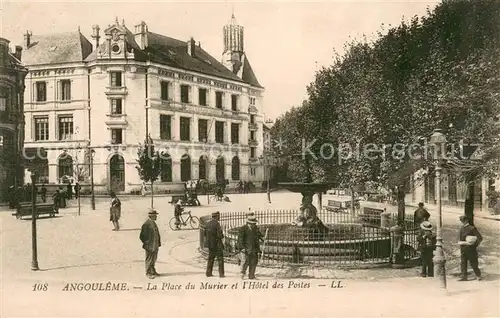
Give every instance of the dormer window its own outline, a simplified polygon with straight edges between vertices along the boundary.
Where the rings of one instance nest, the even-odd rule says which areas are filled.
[[[111,82],[110,83],[111,87],[121,87],[122,85],[122,72],[118,71],[112,71],[114,72],[110,72],[110,78]]]

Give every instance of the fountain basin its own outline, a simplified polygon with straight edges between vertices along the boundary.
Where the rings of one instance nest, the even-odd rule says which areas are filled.
[[[370,258],[384,258],[390,255],[390,234],[385,230],[353,223],[351,224],[325,224],[330,229],[326,234],[310,233],[309,229],[303,228],[290,224],[259,224],[259,230],[264,234],[268,229],[268,234],[265,244],[260,245],[266,259],[276,260],[288,262],[314,262],[327,257],[332,261],[363,260]],[[236,227],[228,230],[226,237],[227,253],[237,253],[237,238],[240,227]]]
[[[255,215],[260,223],[256,224],[263,235],[267,232],[267,238],[265,243],[261,243],[261,249],[264,253],[260,255],[259,266],[282,266],[286,264],[307,264],[316,266],[355,267],[359,268],[377,266],[381,264],[389,264],[391,255],[391,245],[392,237],[388,228],[383,228],[378,225],[365,222],[358,215],[352,214],[331,213],[323,210],[319,215],[327,229],[324,233],[318,232],[313,228],[304,228],[292,224],[299,212],[294,210],[269,210],[265,211],[255,211]],[[222,214],[220,221],[225,237],[224,242],[225,248],[224,253],[226,261],[237,263],[239,259],[238,254],[238,231],[246,224],[247,212],[233,212]],[[417,256],[416,249],[418,245],[417,236],[419,229],[414,229],[412,216],[409,216],[405,227],[403,249],[405,253],[404,260],[411,260]],[[212,216],[205,216],[200,218],[200,239],[199,252],[206,257],[208,252],[205,226]],[[396,215],[392,215],[391,226],[395,224]]]

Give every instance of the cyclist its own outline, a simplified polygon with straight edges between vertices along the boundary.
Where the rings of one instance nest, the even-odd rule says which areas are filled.
[[[184,210],[184,209],[181,204],[181,200],[178,200],[175,206],[174,212],[175,220],[176,218],[175,226],[176,224],[176,229],[180,229],[180,226],[181,222],[180,217]]]

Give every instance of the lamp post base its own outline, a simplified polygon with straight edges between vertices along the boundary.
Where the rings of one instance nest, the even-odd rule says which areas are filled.
[[[436,249],[436,253],[433,259],[434,267],[434,276],[439,279],[440,285],[441,288],[446,289],[447,285],[446,280],[446,272],[445,268],[446,260],[443,253],[439,253]]]
[[[38,271],[39,269],[38,262],[36,261],[32,261],[31,266],[31,270],[34,271]]]

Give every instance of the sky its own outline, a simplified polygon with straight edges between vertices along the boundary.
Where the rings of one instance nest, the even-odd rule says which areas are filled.
[[[55,1],[51,2],[31,1],[12,1],[0,0],[1,11],[0,36],[11,41],[11,46],[22,43],[24,33],[28,30],[32,31],[34,40],[37,34],[47,34],[80,30],[91,41],[92,25],[97,24],[103,29],[115,21],[116,16],[130,29],[142,21],[146,22],[150,31],[186,41],[192,36],[207,51],[220,60],[223,47],[222,27],[228,23],[233,11],[238,23],[244,27],[245,51],[261,85],[265,87],[264,110],[266,118],[274,119],[294,106],[299,106],[307,97],[306,88],[314,80],[315,72],[321,68],[332,64],[334,52],[343,53],[343,44],[353,38],[360,38],[365,34],[370,40],[376,32],[399,24],[402,19],[425,15],[427,7],[434,8],[439,1],[434,0],[394,1],[385,0],[300,2],[294,1],[203,1],[189,2],[171,1],[125,2],[105,1]]]

